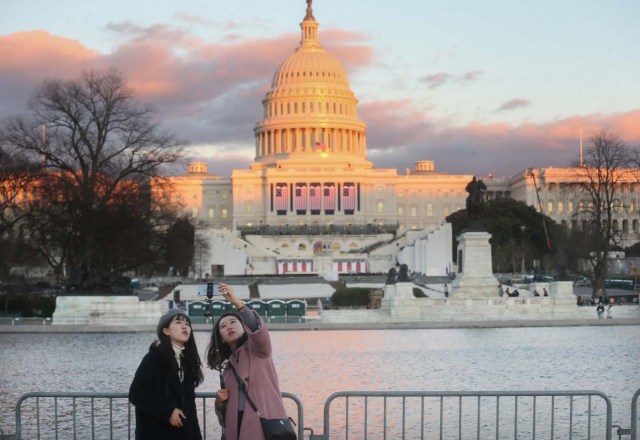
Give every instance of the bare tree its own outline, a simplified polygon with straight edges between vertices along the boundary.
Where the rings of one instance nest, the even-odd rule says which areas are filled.
[[[622,189],[624,184],[632,184],[637,181],[638,169],[633,168],[633,153],[625,143],[614,135],[603,131],[595,133],[591,138],[590,146],[586,151],[584,162],[576,165],[577,171],[577,183],[571,185],[578,197],[578,205],[574,217],[582,226],[590,241],[589,252],[582,256],[589,261],[593,271],[593,299],[602,296],[605,291],[605,284],[608,274],[607,260],[610,252],[614,247],[619,246],[625,237],[626,231],[618,226],[618,221],[622,214],[629,206]]]
[[[182,158],[183,146],[168,133],[162,132],[157,125],[154,110],[137,102],[121,74],[115,71],[91,71],[82,74],[79,78],[67,81],[47,80],[39,87],[30,101],[27,114],[7,119],[3,125],[2,144],[42,164],[38,179],[30,188],[30,193],[36,200],[29,218],[29,232],[51,264],[59,269],[64,266],[83,271],[118,271],[140,263],[149,250],[134,249],[145,245],[140,240],[154,241],[153,234],[158,228],[164,228],[174,220],[167,215],[171,208],[159,201],[165,199],[149,189],[150,181],[159,182],[163,165],[174,163]],[[131,260],[128,251],[137,250],[141,258]],[[132,242],[121,238],[137,239]],[[125,213],[127,221],[123,224]]]

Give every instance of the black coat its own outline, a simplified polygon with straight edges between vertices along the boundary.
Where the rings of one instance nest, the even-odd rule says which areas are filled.
[[[184,381],[181,383],[176,372],[163,368],[160,355],[154,351],[149,351],[142,360],[137,370],[129,391],[129,400],[135,406],[136,422],[135,440],[201,440],[202,438],[198,422],[195,400],[195,388],[193,376],[186,370]],[[175,408],[179,408],[185,413],[186,417],[181,428],[172,427],[169,422],[171,415]]]

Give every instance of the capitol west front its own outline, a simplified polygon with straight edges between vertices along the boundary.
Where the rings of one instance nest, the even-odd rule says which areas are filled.
[[[437,172],[432,161],[418,160],[414,169],[401,174],[395,169],[378,169],[367,158],[367,126],[358,116],[358,100],[350,88],[347,75],[340,63],[320,46],[317,23],[310,5],[301,24],[301,40],[298,47],[276,70],[270,89],[262,99],[263,119],[255,125],[255,159],[248,170],[232,170],[230,178],[207,174],[206,163],[190,163],[188,174],[171,178],[175,188],[175,197],[193,217],[211,227],[211,254],[197,271],[218,274],[351,273],[384,272],[398,261],[407,263],[413,271],[433,275],[444,275],[453,270],[451,254],[451,227],[443,221],[450,214],[465,207],[465,185],[474,177],[470,174],[455,175]],[[576,228],[573,216],[580,201],[578,195],[568,187],[576,178],[575,169],[567,168],[527,169],[510,177],[483,177],[488,189],[486,198],[511,197],[536,207],[559,223]],[[626,210],[620,214],[618,227],[626,229],[632,242],[638,241],[638,190],[631,181],[623,190]],[[533,180],[538,184],[539,205]]]

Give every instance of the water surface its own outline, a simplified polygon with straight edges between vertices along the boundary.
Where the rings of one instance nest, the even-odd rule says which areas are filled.
[[[612,326],[606,327],[381,330],[323,331],[289,331],[273,332],[274,360],[279,372],[282,390],[297,395],[304,405],[306,425],[322,433],[322,414],[324,402],[333,392],[347,390],[417,390],[440,391],[479,390],[598,390],[607,394],[613,403],[613,422],[629,427],[631,397],[640,386],[637,370],[640,359],[640,326]],[[155,335],[150,332],[130,334],[0,334],[0,428],[6,432],[14,432],[14,404],[22,393],[34,391],[80,391],[127,392],[136,369]],[[198,390],[215,391],[218,387],[217,372],[205,370],[205,382]],[[207,332],[195,332],[200,355],[204,356],[209,336]]]

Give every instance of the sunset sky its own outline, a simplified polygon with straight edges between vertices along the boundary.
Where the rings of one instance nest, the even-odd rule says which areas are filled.
[[[313,5],[322,45],[346,67],[352,88],[360,102],[358,115],[368,126],[368,157],[378,167],[413,168],[415,160],[432,159],[440,172],[512,175],[528,167],[567,166],[578,157],[580,125],[586,142],[595,129],[607,129],[633,146],[640,146],[640,2],[636,0],[540,0],[536,1],[490,0],[409,0],[395,1],[315,0]],[[115,68],[123,72],[140,100],[155,104],[163,126],[191,144],[191,158],[208,162],[210,172],[228,177],[232,168],[247,168],[254,155],[253,126],[262,116],[261,101],[279,64],[299,45],[299,25],[307,8],[304,0],[186,0],[113,0],[102,2],[71,0],[0,0],[0,117],[23,112],[34,89],[44,78],[74,78],[83,70]]]

